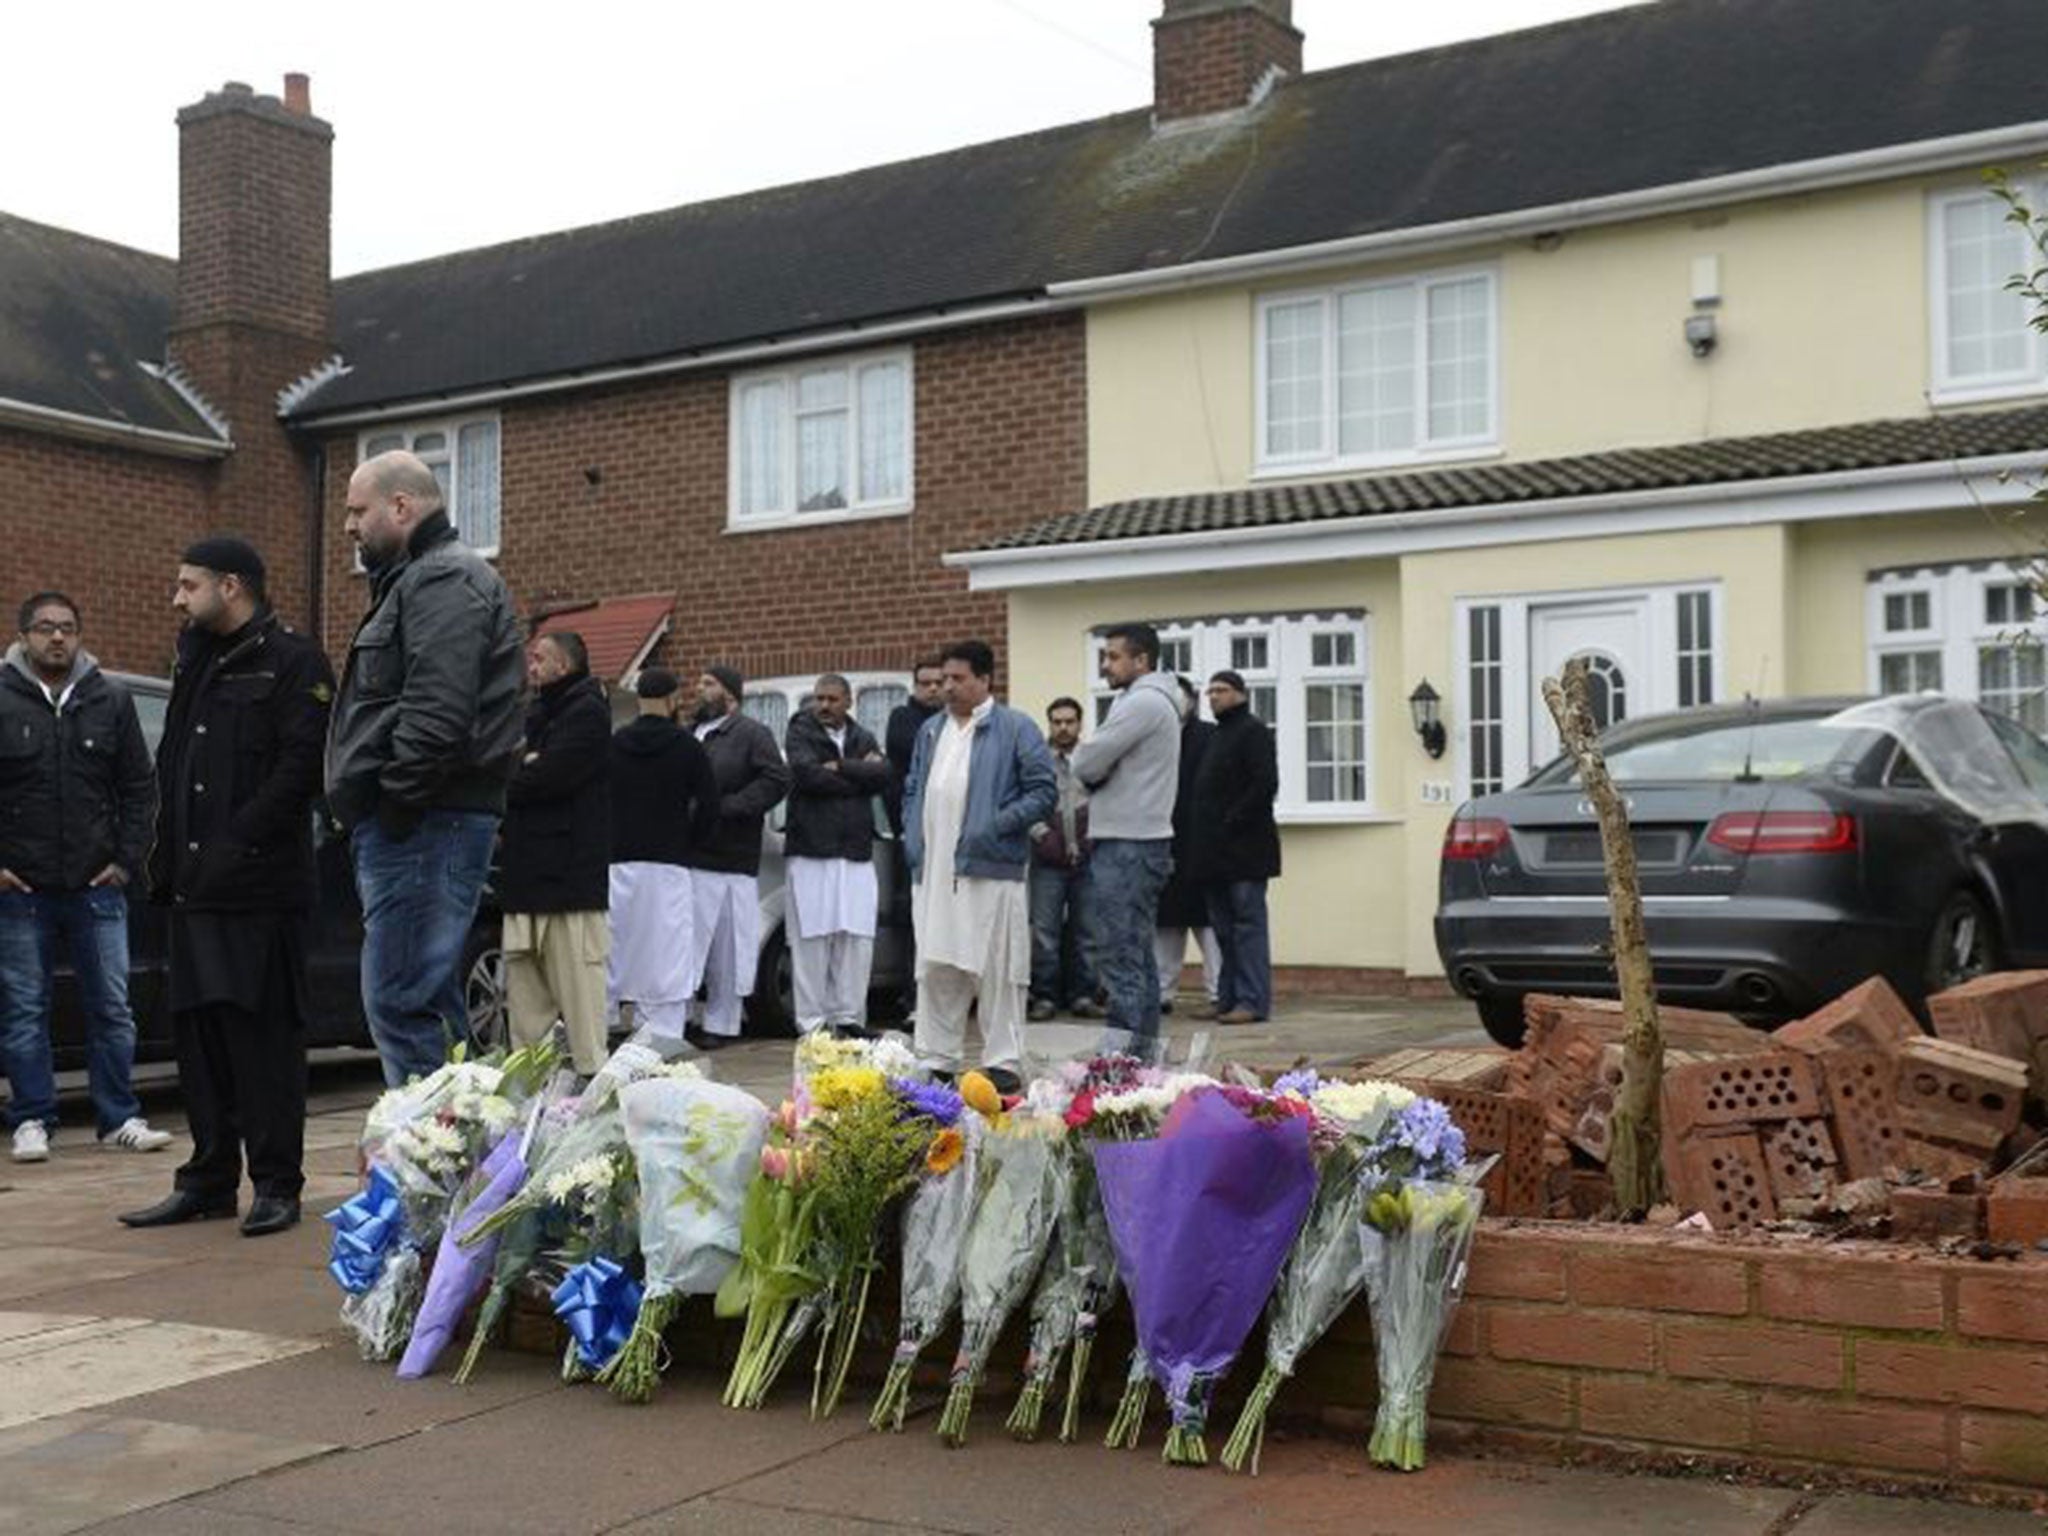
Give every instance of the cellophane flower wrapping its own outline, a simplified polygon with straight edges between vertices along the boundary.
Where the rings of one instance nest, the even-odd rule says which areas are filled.
[[[498,1144],[519,1118],[519,1105],[499,1092],[505,1074],[488,1062],[451,1062],[424,1078],[386,1092],[371,1106],[359,1146],[366,1163],[384,1168],[398,1190],[410,1242],[423,1249],[438,1243],[459,1193],[487,1150]]]
[[[1057,1190],[1055,1227],[1033,1294],[1030,1311],[1030,1333],[1018,1402],[1007,1425],[1014,1438],[1030,1441],[1038,1437],[1045,1403],[1052,1391],[1066,1353],[1073,1341],[1092,1280],[1092,1265],[1085,1246],[1085,1215],[1077,1204],[1076,1162],[1081,1153],[1078,1142],[1062,1141],[1056,1161]]]
[[[1375,1464],[1403,1470],[1419,1470],[1425,1463],[1428,1396],[1440,1348],[1464,1288],[1469,1257],[1483,1203],[1482,1191],[1470,1183],[1414,1180],[1373,1196],[1361,1234],[1368,1262],[1367,1281],[1375,1343],[1379,1396],[1368,1455]]]
[[[655,1074],[628,1081],[617,1093],[624,1133],[638,1173],[638,1244],[645,1261],[645,1289],[631,1337],[599,1375],[624,1400],[643,1403],[650,1398],[661,1368],[662,1336],[685,1295],[715,1294],[738,1260],[741,1246],[741,1217],[747,1189],[758,1168],[769,1122],[769,1111],[749,1092],[698,1077]]]
[[[1176,1104],[1157,1138],[1096,1146],[1096,1166],[1120,1270],[1136,1314],[1140,1346],[1168,1401],[1173,1418],[1167,1460],[1190,1465],[1207,1459],[1203,1439],[1211,1396],[1258,1319],[1310,1207],[1316,1187],[1308,1118],[1290,1114],[1262,1120],[1248,1115],[1217,1090],[1192,1093]]]
[[[527,1173],[516,1133],[504,1136],[478,1169],[445,1230],[397,1375],[404,1380],[426,1375],[445,1348],[470,1301],[490,1280],[497,1245],[494,1238],[471,1245],[463,1241],[471,1232],[479,1230],[517,1192]]]
[[[399,1357],[410,1339],[423,1291],[423,1260],[418,1248],[407,1243],[389,1256],[370,1290],[345,1297],[340,1310],[343,1323],[355,1339],[361,1357],[368,1362],[389,1362]]]
[[[959,1115],[956,1098],[954,1134],[938,1157],[928,1154],[925,1170],[904,1205],[901,1220],[901,1282],[899,1336],[888,1373],[870,1417],[872,1428],[902,1431],[912,1374],[921,1351],[944,1330],[960,1304],[961,1255],[974,1209],[982,1123],[978,1115]]]
[[[982,1138],[977,1168],[975,1206],[961,1251],[961,1338],[938,1431],[948,1445],[964,1445],[975,1391],[1009,1315],[1030,1291],[1050,1242],[1060,1203],[1060,1145],[1066,1129],[1059,1121],[1012,1115],[991,1124]]]

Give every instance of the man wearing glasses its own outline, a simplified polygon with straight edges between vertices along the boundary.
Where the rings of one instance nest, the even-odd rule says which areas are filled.
[[[82,647],[79,608],[68,596],[48,590],[31,596],[20,608],[20,635],[0,665],[0,1055],[13,1091],[7,1114],[15,1162],[46,1161],[58,1111],[49,1023],[54,973],[61,953],[71,959],[87,1030],[89,1088],[100,1146],[135,1152],[158,1151],[172,1138],[143,1119],[130,1081],[137,1033],[129,1005],[128,913],[124,890],[147,854],[156,807],[152,766],[132,699]]]

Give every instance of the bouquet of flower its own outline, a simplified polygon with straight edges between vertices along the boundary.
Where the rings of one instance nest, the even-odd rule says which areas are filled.
[[[419,1253],[405,1242],[404,1217],[395,1183],[386,1168],[373,1168],[367,1187],[324,1218],[334,1229],[329,1270],[346,1294],[340,1311],[365,1360],[388,1361],[404,1348],[421,1291]]]
[[[768,1111],[751,1093],[691,1075],[658,1073],[629,1082],[618,1094],[626,1138],[638,1171],[638,1240],[646,1265],[646,1282],[627,1341],[600,1369],[600,1379],[626,1402],[648,1402],[659,1374],[662,1337],[685,1294],[714,1294],[734,1267],[740,1251],[741,1209],[767,1135]]]
[[[1316,1193],[1306,1221],[1281,1273],[1269,1310],[1266,1362],[1220,1459],[1227,1469],[1256,1471],[1267,1417],[1275,1396],[1302,1356],[1355,1298],[1367,1281],[1368,1261],[1361,1223],[1369,1189],[1362,1176],[1368,1156],[1390,1117],[1416,1098],[1411,1091],[1390,1083],[1325,1081],[1308,1072],[1284,1076],[1274,1084],[1275,1092],[1295,1096],[1312,1107],[1320,1134],[1311,1140],[1321,1148]]]
[[[396,1187],[411,1240],[422,1249],[438,1241],[458,1196],[485,1151],[499,1142],[520,1117],[517,1102],[499,1092],[505,1075],[495,1064],[463,1061],[446,1064],[429,1076],[381,1095],[368,1114],[361,1148],[371,1166],[384,1168]]]
[[[1165,1389],[1174,1420],[1164,1455],[1171,1464],[1200,1464],[1206,1460],[1204,1432],[1210,1397],[1264,1307],[1313,1199],[1316,1181],[1310,1150],[1310,1119],[1274,1096],[1253,1096],[1250,1103],[1233,1102],[1244,1089],[1193,1093],[1176,1105],[1155,1139],[1096,1146],[1095,1160],[1119,1261],[1136,1312],[1140,1342],[1154,1374]]]
[[[1055,1162],[1055,1223],[1049,1251],[1039,1273],[1030,1308],[1030,1335],[1023,1367],[1023,1383],[1006,1427],[1014,1438],[1028,1442],[1038,1439],[1046,1399],[1075,1334],[1089,1274],[1082,1242],[1082,1218],[1075,1204],[1075,1165],[1078,1143],[1062,1141]]]
[[[1028,1292],[1044,1259],[1058,1213],[1065,1123],[1056,1116],[1005,1112],[985,1076],[972,1072],[962,1080],[963,1097],[989,1120],[977,1159],[975,1206],[961,1251],[962,1335],[937,1433],[953,1448],[964,1445],[975,1393],[991,1353],[1012,1310]]]
[[[902,1212],[900,1335],[885,1381],[870,1417],[871,1428],[902,1431],[913,1369],[921,1350],[946,1326],[960,1298],[960,1256],[974,1207],[976,1158],[981,1120],[963,1115],[960,1096],[938,1085],[913,1085],[925,1115],[936,1128],[925,1151],[923,1171]]]
[[[504,1135],[472,1178],[444,1232],[397,1376],[411,1380],[427,1374],[453,1335],[456,1324],[472,1299],[488,1280],[497,1246],[495,1240],[479,1248],[468,1247],[464,1241],[514,1195],[528,1174],[519,1135]]]
[[[1380,1395],[1368,1453],[1375,1464],[1411,1471],[1424,1466],[1428,1395],[1441,1343],[1462,1292],[1468,1259],[1482,1205],[1482,1195],[1464,1162],[1464,1138],[1440,1102],[1418,1098],[1390,1119],[1368,1155],[1364,1177],[1370,1190],[1362,1225]]]
[[[812,1268],[816,1202],[809,1184],[814,1156],[808,1146],[808,1131],[794,1100],[785,1100],[771,1120],[758,1168],[747,1188],[741,1211],[739,1260],[716,1291],[715,1313],[721,1317],[746,1316],[742,1343],[722,1399],[728,1407],[758,1407],[808,1322],[796,1315],[799,1305],[809,1305],[824,1281]]]

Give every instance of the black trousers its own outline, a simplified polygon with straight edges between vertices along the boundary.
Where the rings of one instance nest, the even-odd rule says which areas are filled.
[[[175,1187],[208,1197],[230,1198],[240,1185],[245,1147],[250,1179],[257,1196],[296,1198],[302,1189],[306,1083],[304,1032],[290,987],[282,986],[260,1015],[230,1003],[211,1003],[175,1013],[176,1059],[194,1147],[192,1157],[176,1172]]]

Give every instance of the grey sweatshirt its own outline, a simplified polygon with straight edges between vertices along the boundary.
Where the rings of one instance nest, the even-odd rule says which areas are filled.
[[[1072,758],[1073,772],[1089,790],[1090,835],[1095,839],[1170,839],[1179,778],[1180,726],[1177,685],[1169,674],[1143,673],[1115,699],[1106,719],[1090,739],[1077,746]]]

